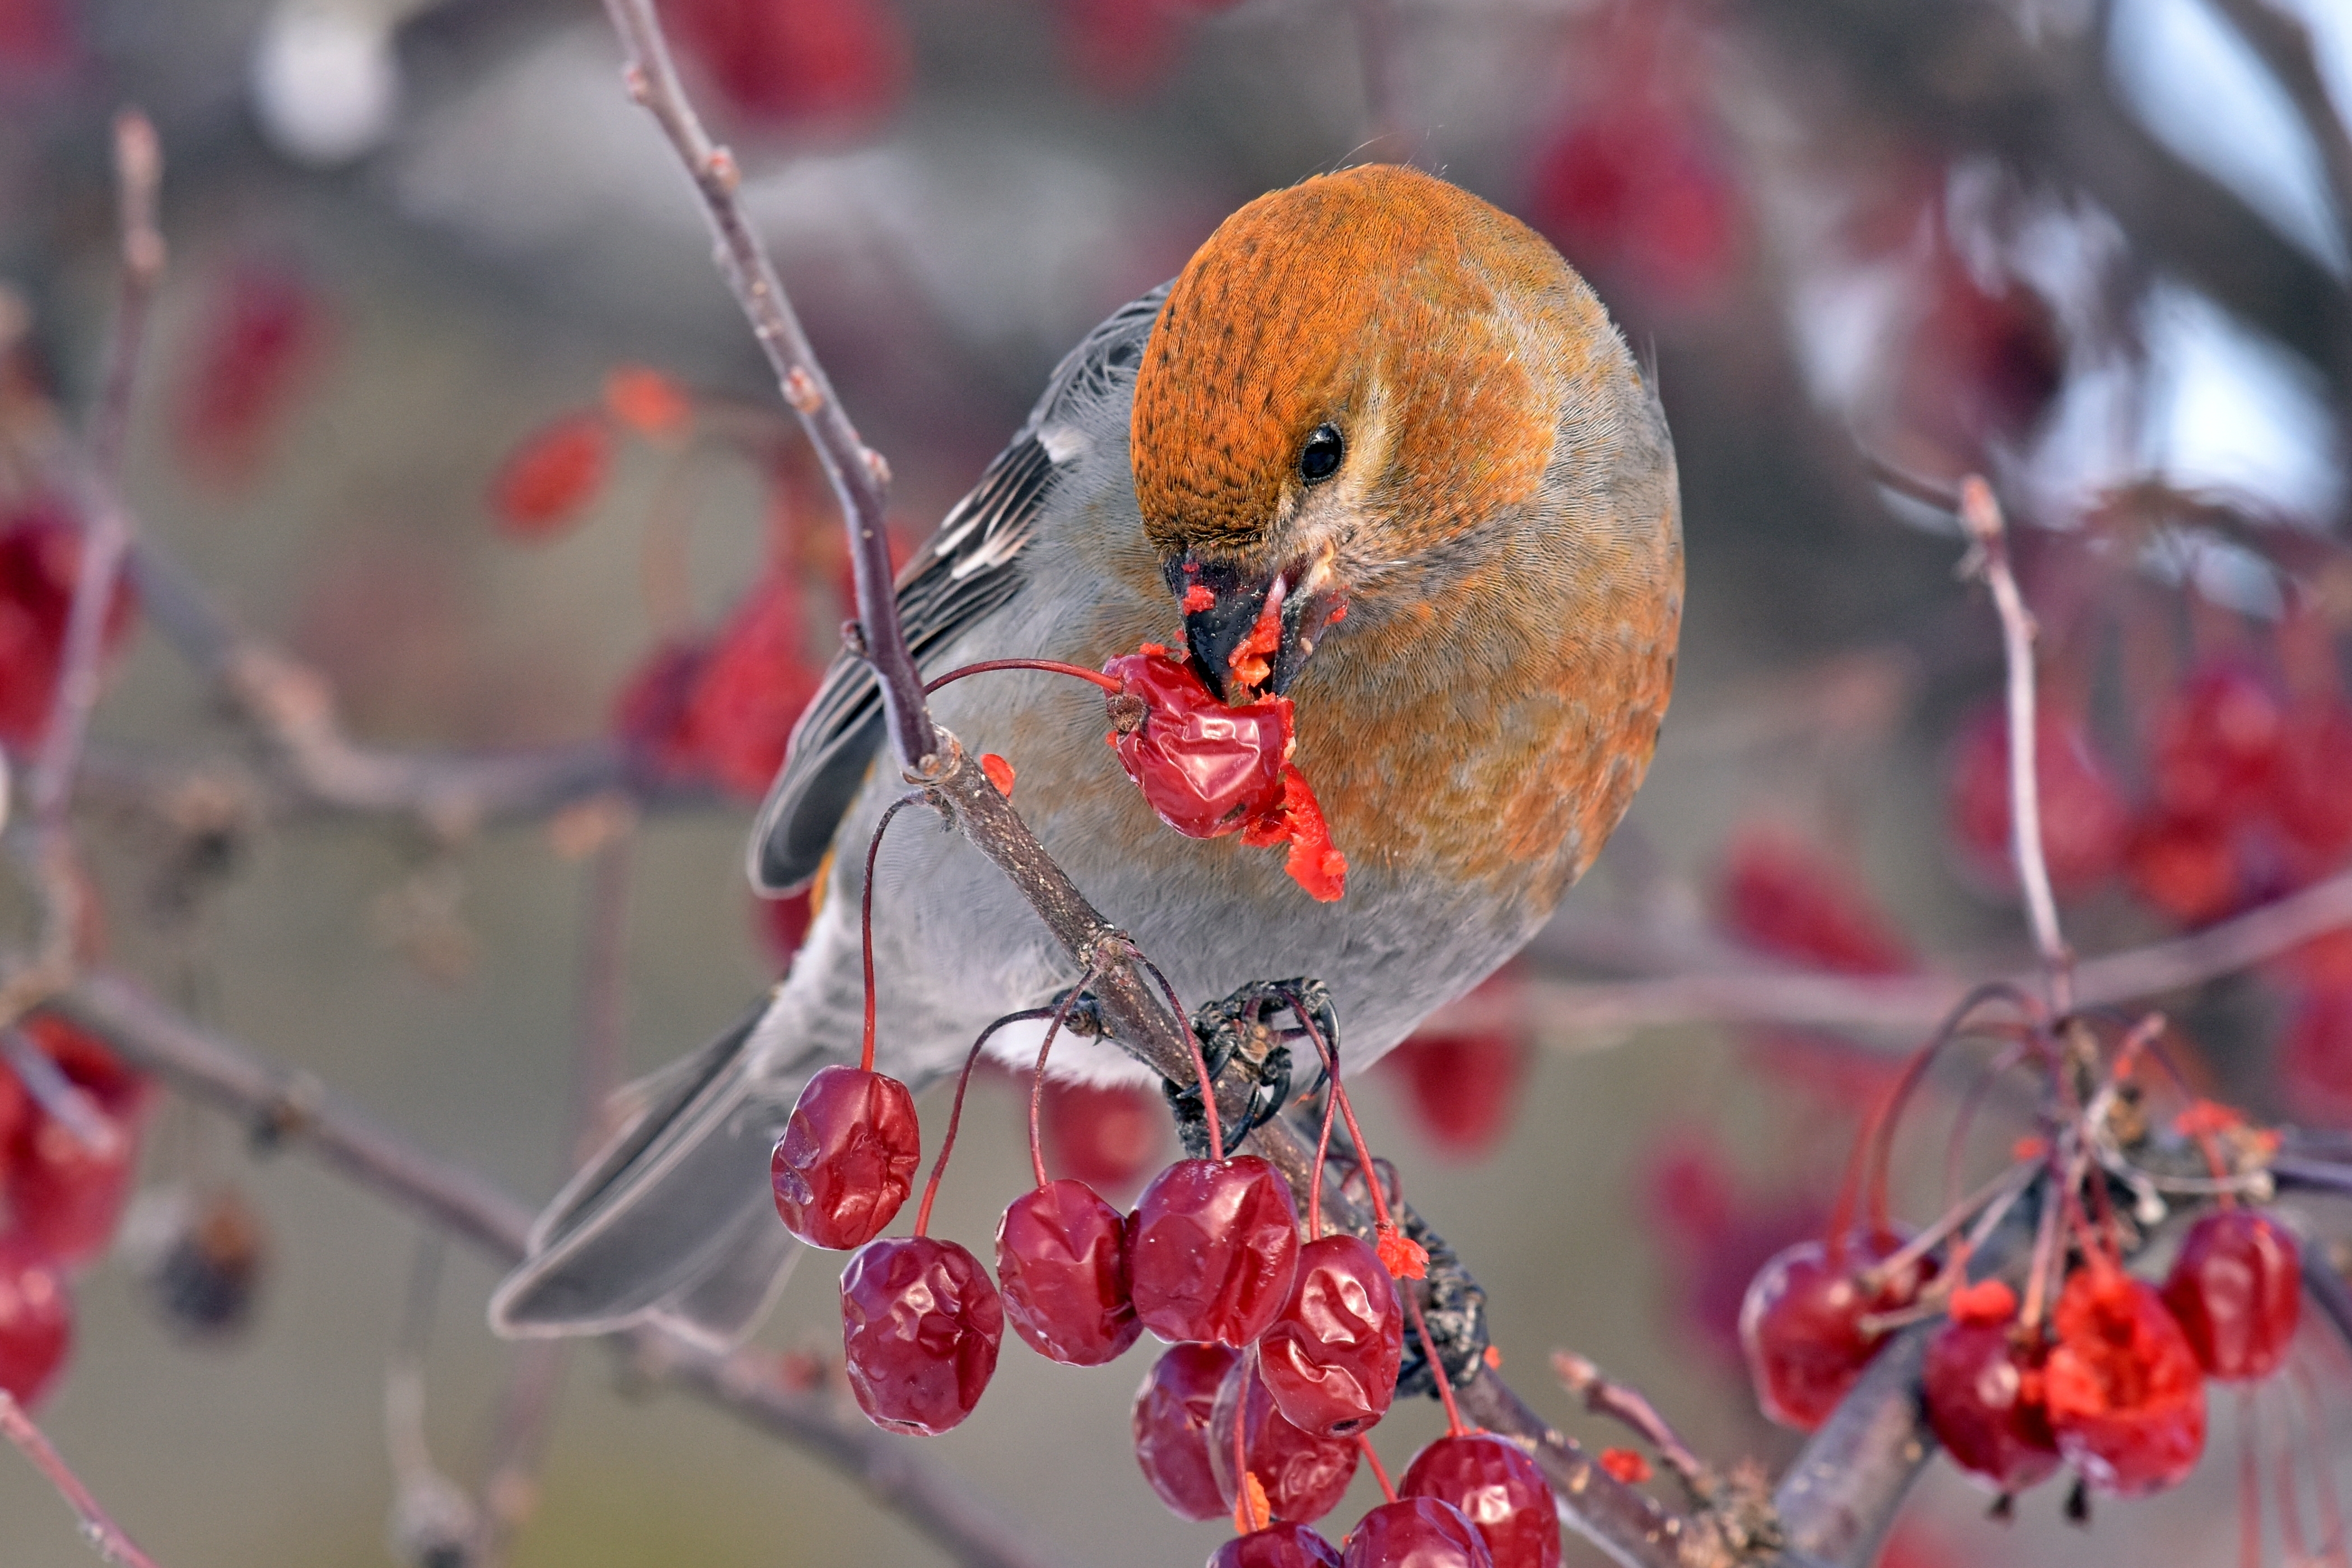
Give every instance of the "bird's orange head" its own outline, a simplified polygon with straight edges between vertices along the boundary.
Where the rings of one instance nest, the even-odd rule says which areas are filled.
[[[1604,347],[1623,353],[1598,302],[1551,247],[1519,222],[1454,185],[1405,166],[1369,165],[1312,179],[1253,201],[1223,224],[1176,279],[1152,332],[1136,383],[1130,429],[1133,473],[1146,532],[1181,608],[1193,655],[1230,700],[1286,689],[1349,598],[1391,566],[1438,552],[1532,497],[1552,459],[1564,405],[1580,375],[1598,376]]]

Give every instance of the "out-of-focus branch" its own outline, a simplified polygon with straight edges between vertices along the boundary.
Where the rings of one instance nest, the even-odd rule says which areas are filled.
[[[375,1126],[306,1076],[268,1063],[242,1046],[171,1013],[129,980],[102,971],[87,976],[63,1001],[68,1013],[109,1039],[127,1060],[254,1127],[264,1139],[299,1145],[376,1194],[408,1209],[505,1265],[520,1260],[530,1216],[509,1194]],[[824,1396],[791,1388],[755,1353],[719,1355],[662,1331],[643,1328],[619,1338],[633,1361],[752,1425],[786,1440],[845,1472],[960,1562],[976,1568],[1050,1568],[1049,1560],[1025,1536],[987,1512],[957,1481],[897,1438],[876,1430]]]
[[[1523,1439],[1561,1502],[1568,1524],[1612,1560],[1631,1568],[1681,1568],[1681,1544],[1689,1524],[1640,1491],[1615,1480],[1579,1445],[1540,1417],[1494,1373],[1486,1370],[1455,1391],[1464,1414],[1482,1426]]]
[[[104,1561],[131,1564],[131,1568],[156,1568],[156,1564],[130,1539],[61,1457],[47,1436],[6,1391],[0,1388],[0,1430],[27,1458],[74,1510],[91,1545]]]
[[[1781,1480],[1774,1500],[1785,1533],[1786,1562],[1861,1568],[1874,1562],[1904,1498],[1937,1446],[1922,1416],[1916,1388],[1928,1340],[1938,1326],[1931,1323],[1907,1330],[1882,1349],[1827,1422],[1814,1433]]]

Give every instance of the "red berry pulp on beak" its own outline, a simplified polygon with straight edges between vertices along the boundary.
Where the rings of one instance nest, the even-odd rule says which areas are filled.
[[[1402,1346],[1403,1313],[1392,1279],[1373,1248],[1352,1236],[1330,1235],[1307,1244],[1300,1249],[1296,1282],[1282,1313],[1258,1342],[1260,1373],[1283,1415],[1303,1429],[1320,1436],[1348,1436],[1377,1423],[1393,1400]]]
[[[1428,1497],[1411,1497],[1371,1509],[1347,1537],[1342,1556],[1343,1568],[1495,1568],[1495,1563],[1476,1529],[1455,1507]]]
[[[1020,1337],[1050,1360],[1072,1366],[1097,1366],[1117,1358],[1141,1335],[1141,1328],[1129,1295],[1125,1218],[1083,1182],[1065,1177],[1024,1194],[1006,1207],[997,1233],[997,1269],[1006,1316]]]
[[[1288,1301],[1300,1254],[1296,1210],[1288,1185],[1266,1161],[1244,1154],[1220,1162],[1188,1160],[1172,1163],[1145,1188],[1129,1222],[1132,1297],[1142,1325],[1165,1340],[1248,1345],[1264,1332]]]
[[[880,1074],[845,1066],[829,1066],[819,1070],[803,1089],[772,1159],[772,1182],[779,1215],[795,1237],[819,1247],[843,1251],[863,1246],[887,1226],[908,1194],[920,1153],[919,1130],[910,1094],[903,1083]]]
[[[2300,1247],[2292,1234],[2263,1215],[2242,1207],[2210,1212],[2191,1226],[2163,1289],[2163,1300],[2179,1324],[2200,1366],[2210,1375],[2227,1382],[2268,1377],[2284,1361],[2299,1321],[2301,1297]]]
[[[1398,1489],[1402,1496],[1433,1499],[1456,1508],[1476,1529],[1496,1568],[1558,1568],[1563,1560],[1560,1530],[1551,1489],[1531,1458],[1514,1443],[1485,1432],[1442,1437],[1423,1447],[1409,1465]]]
[[[859,1250],[843,1274],[841,1288],[845,1375],[859,1406],[875,1424],[889,1431],[910,1435],[938,1435],[961,1423],[974,1409],[994,1370],[1003,1336],[1003,1309],[983,1267],[962,1247],[926,1236],[876,1241]]]
[[[1223,1504],[1230,1510],[1237,1496],[1234,1435],[1237,1422],[1241,1429],[1242,1462],[1265,1489],[1266,1505],[1276,1519],[1311,1523],[1336,1508],[1356,1471],[1360,1451],[1355,1439],[1318,1437],[1284,1418],[1246,1355],[1229,1370],[1219,1389],[1207,1430],[1209,1457]]]
[[[2053,1315],[2058,1342],[2050,1353],[2044,1380],[2051,1423],[2061,1452],[2095,1489],[2123,1496],[2144,1496],[2170,1488],[2189,1474],[2201,1453],[2205,1425],[2203,1377],[2189,1342],[2155,1289],[2096,1258],[2069,1279]]]
[[[1172,1346],[1154,1364],[1138,1390],[1130,1424],[1138,1463],[1152,1489],[1177,1516],[1192,1521],[1216,1520],[1228,1512],[1210,1461],[1208,1428],[1218,1389],[1241,1355],[1231,1347],[1204,1343],[1181,1343]]]

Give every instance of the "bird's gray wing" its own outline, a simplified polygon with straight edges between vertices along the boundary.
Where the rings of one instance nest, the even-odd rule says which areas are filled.
[[[1023,554],[1055,485],[1084,456],[1084,414],[1132,380],[1169,286],[1164,284],[1119,309],[1092,331],[1060,362],[1023,427],[899,575],[896,591],[906,638],[919,667],[1011,598],[1023,582]],[[751,846],[748,867],[755,888],[767,894],[790,893],[813,879],[884,738],[880,693],[870,666],[847,653],[836,657],[793,734],[784,763],[761,812]]]

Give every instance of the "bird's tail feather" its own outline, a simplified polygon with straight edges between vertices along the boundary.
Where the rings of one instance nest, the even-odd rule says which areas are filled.
[[[491,1328],[510,1338],[610,1332],[654,1317],[709,1346],[731,1345],[751,1331],[771,1303],[797,1247],[773,1214],[766,1166],[782,1113],[797,1086],[754,1074],[754,1038],[770,1002],[762,1005],[702,1050],[629,1087],[623,1097],[641,1109],[557,1195],[531,1229],[526,1259],[499,1285],[489,1304]]]

